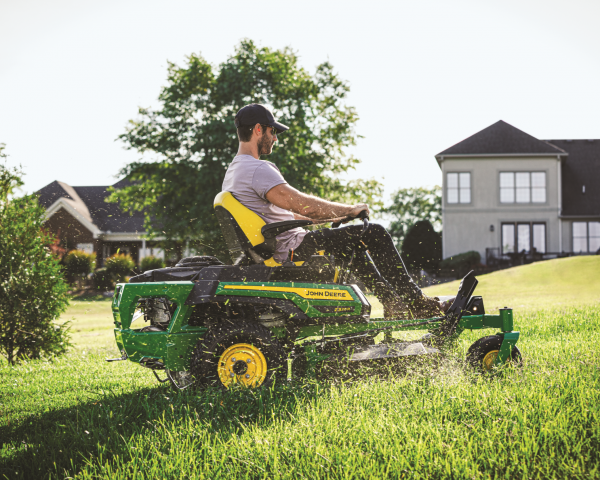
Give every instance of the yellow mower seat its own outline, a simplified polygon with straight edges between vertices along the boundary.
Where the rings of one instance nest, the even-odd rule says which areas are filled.
[[[237,261],[245,254],[252,263],[263,264],[271,267],[280,266],[280,264],[272,258],[276,247],[276,236],[290,229],[313,224],[309,220],[292,220],[267,224],[261,217],[240,203],[230,192],[222,191],[215,197],[214,204],[215,212],[232,258]],[[301,265],[303,261],[296,264]]]

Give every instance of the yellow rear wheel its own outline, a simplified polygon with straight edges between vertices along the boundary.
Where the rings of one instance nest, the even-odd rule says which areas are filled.
[[[214,387],[228,389],[236,386],[246,388],[269,388],[275,380],[280,381],[287,379],[287,356],[283,347],[269,329],[259,324],[251,322],[240,322],[239,320],[216,325],[207,332],[206,336],[198,341],[191,358],[191,372],[194,378],[194,385],[201,387]]]
[[[231,346],[224,351],[219,360],[218,372],[219,378],[223,385],[227,388],[234,384],[238,384],[245,387],[254,388],[260,387],[265,380],[268,369],[267,361],[260,349],[253,345],[245,343],[239,343]]]

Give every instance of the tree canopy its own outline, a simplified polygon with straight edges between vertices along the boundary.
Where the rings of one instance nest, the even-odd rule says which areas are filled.
[[[398,249],[401,250],[405,237],[412,227],[420,220],[428,220],[436,231],[441,233],[442,225],[441,194],[441,186],[435,186],[431,188],[426,187],[408,188],[400,189],[392,195],[392,204],[383,211],[391,217],[391,221],[389,231]]]
[[[68,305],[67,286],[63,279],[58,260],[52,256],[48,247],[55,239],[43,230],[44,209],[38,205],[37,198],[33,195],[28,195],[18,198],[13,198],[14,191],[23,184],[20,171],[0,164],[0,351],[11,364],[22,358],[37,358],[44,354],[57,354],[64,353],[69,345],[67,324],[58,325],[55,321]],[[0,158],[5,156],[2,151],[4,146],[0,143]]]
[[[111,198],[128,211],[145,211],[145,226],[151,237],[164,237],[170,245],[190,242],[198,253],[223,255],[226,250],[212,207],[215,195],[220,191],[226,168],[237,152],[238,141],[233,120],[237,110],[250,103],[260,103],[270,106],[278,120],[291,128],[280,136],[273,152],[267,159],[276,164],[290,185],[309,194],[350,203],[362,202],[378,203],[382,186],[374,180],[343,181],[341,175],[355,168],[360,161],[346,151],[357,142],[355,127],[358,117],[354,108],[344,103],[350,86],[339,78],[329,62],[320,64],[312,75],[299,65],[297,53],[288,48],[278,50],[257,47],[251,40],[244,40],[237,47],[234,54],[216,68],[211,65],[199,54],[191,54],[183,68],[169,62],[167,83],[159,95],[160,109],[139,108],[139,119],[131,121],[125,133],[119,137],[128,149],[157,154],[154,162],[139,161],[129,164],[121,172],[133,183],[114,192]]]

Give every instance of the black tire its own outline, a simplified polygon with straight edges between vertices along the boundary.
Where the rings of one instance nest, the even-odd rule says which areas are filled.
[[[223,382],[223,378],[253,388],[269,388],[275,380],[281,381],[287,378],[287,363],[284,349],[277,339],[273,337],[269,329],[261,325],[247,322],[234,322],[227,321],[211,328],[203,339],[199,340],[192,354],[190,371],[194,377],[195,387],[215,387],[227,389],[229,385]],[[260,354],[266,363],[259,369],[260,359]],[[233,355],[224,359],[224,355],[229,355],[233,348]],[[239,356],[245,360],[236,359],[236,350]],[[241,346],[249,344],[250,348]],[[244,352],[251,351],[252,355]]]
[[[503,337],[499,335],[493,335],[491,336],[483,337],[472,344],[468,350],[466,358],[469,364],[478,371],[486,373],[492,370],[491,365],[491,361],[495,360],[494,353],[499,351],[503,341]],[[522,359],[521,354],[517,346],[513,346],[510,358],[510,362],[517,365],[521,363]]]

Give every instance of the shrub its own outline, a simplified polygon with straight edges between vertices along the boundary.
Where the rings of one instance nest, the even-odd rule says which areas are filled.
[[[131,275],[136,265],[130,255],[126,254],[115,254],[107,259],[105,263],[106,270],[113,278],[116,282],[124,282],[126,277]]]
[[[72,278],[78,275],[88,275],[94,270],[96,261],[96,254],[93,253],[89,254],[80,250],[73,250],[68,252],[63,259],[63,263],[65,266],[65,270],[68,276]]]
[[[156,269],[165,268],[165,264],[164,260],[158,257],[152,256],[146,256],[141,261],[140,268],[142,272]]]
[[[415,223],[406,235],[402,247],[402,256],[408,269],[413,271],[422,269],[428,272],[437,271],[442,254],[441,245],[441,235],[435,231],[430,222],[426,220],[422,220]]]
[[[106,291],[113,290],[115,286],[115,281],[112,275],[108,272],[106,268],[100,268],[95,271],[93,275],[93,283],[94,289],[102,291]]]
[[[28,195],[17,199],[11,198],[13,190],[22,185],[21,172],[16,169],[9,169],[0,164],[0,352],[12,365],[20,359],[31,358],[38,358],[42,355],[56,355],[64,353],[70,347],[68,322],[59,325],[55,322],[68,305],[67,285],[63,278],[58,260],[51,253],[48,247],[55,241],[54,237],[43,230],[43,223],[45,211],[39,204],[35,195]],[[0,145],[0,158],[2,155],[2,145]]]
[[[462,277],[480,263],[481,259],[479,252],[475,251],[469,251],[445,259],[441,261],[439,267],[443,270],[452,270],[458,277]]]

